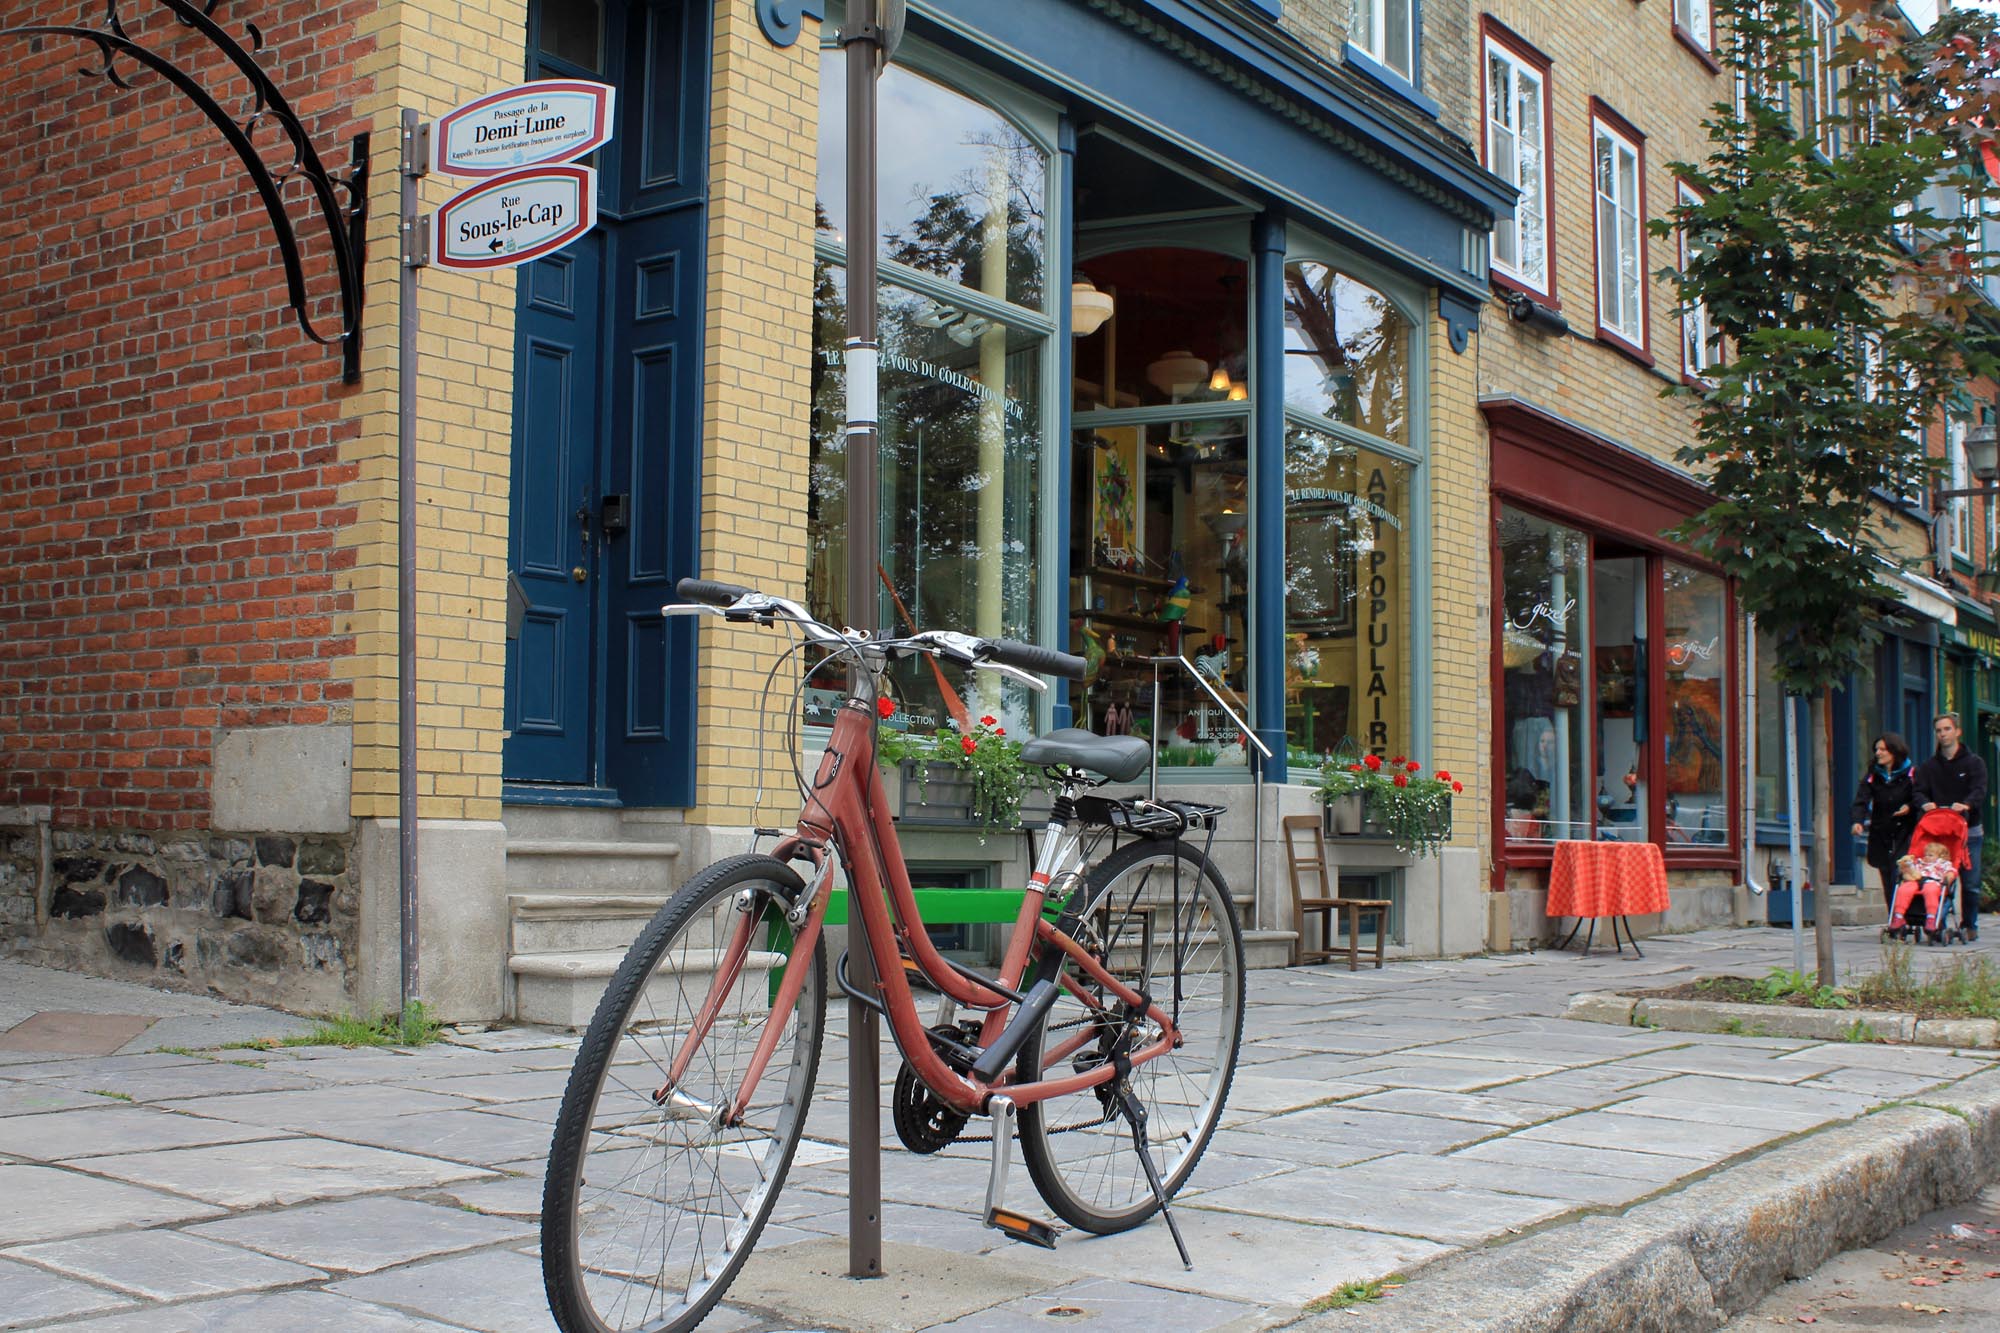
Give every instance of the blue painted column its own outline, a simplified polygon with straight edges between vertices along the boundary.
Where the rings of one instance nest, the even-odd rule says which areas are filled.
[[[1252,433],[1250,453],[1250,553],[1251,559],[1250,678],[1253,727],[1274,755],[1265,768],[1268,780],[1283,781],[1287,775],[1284,640],[1285,616],[1284,385],[1284,272],[1287,224],[1281,210],[1261,213],[1254,222],[1252,256],[1254,362],[1251,369]]]
[[[1066,115],[1058,122],[1057,206],[1051,210],[1058,223],[1049,229],[1046,289],[1056,324],[1056,382],[1045,390],[1057,396],[1057,438],[1043,456],[1056,462],[1053,485],[1044,484],[1043,494],[1053,496],[1055,557],[1050,569],[1057,606],[1056,635],[1047,646],[1069,651],[1069,594],[1072,496],[1073,405],[1072,385],[1074,353],[1070,305],[1075,217],[1075,168],[1076,136],[1073,122]],[[1075,715],[1070,691],[1083,687],[1058,679],[1052,684],[1052,727],[1072,727]]]

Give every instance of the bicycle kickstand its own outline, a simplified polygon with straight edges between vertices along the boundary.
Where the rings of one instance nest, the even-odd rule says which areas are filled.
[[[1185,1271],[1192,1271],[1191,1258],[1170,1207],[1164,1185],[1148,1146],[1147,1114],[1122,1074],[1114,1084],[1115,1094],[1121,1110],[1132,1130],[1134,1148],[1176,1247]]]

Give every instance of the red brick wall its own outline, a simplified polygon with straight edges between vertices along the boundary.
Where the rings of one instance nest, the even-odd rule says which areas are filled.
[[[0,804],[51,803],[58,826],[192,828],[207,822],[211,739],[216,727],[322,723],[347,708],[352,687],[334,678],[335,660],[353,650],[341,623],[352,599],[335,586],[352,557],[334,542],[355,511],[337,503],[337,488],[355,475],[337,451],[357,430],[343,418],[339,355],[306,340],[289,310],[268,222],[240,164],[215,128],[158,76],[123,65],[133,90],[75,75],[96,53],[71,39],[6,40],[0,72],[0,332]],[[344,172],[364,84],[351,69],[373,44],[354,29],[373,4],[222,0],[214,16],[239,35],[248,20],[265,32],[264,65],[300,112],[325,163]],[[154,0],[118,0],[129,33],[201,74],[240,110],[246,86]],[[287,189],[324,331],[339,328],[324,229],[298,184]],[[99,23],[103,0],[20,0],[5,6],[0,25]],[[274,167],[290,160],[274,130],[257,137]],[[394,144],[377,146],[393,171]]]

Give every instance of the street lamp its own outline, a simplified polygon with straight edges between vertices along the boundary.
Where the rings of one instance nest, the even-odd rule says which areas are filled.
[[[1974,477],[1984,484],[1975,487],[1944,489],[1938,492],[1940,499],[2000,496],[2000,450],[2000,428],[1988,422],[1968,427],[1962,446],[1966,452],[1969,469]]]

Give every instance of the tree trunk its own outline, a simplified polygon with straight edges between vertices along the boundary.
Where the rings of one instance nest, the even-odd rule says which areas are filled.
[[[1817,889],[1814,927],[1819,985],[1836,985],[1832,908],[1830,892],[1834,861],[1833,852],[1835,830],[1831,783],[1832,746],[1830,688],[1823,687],[1811,696],[1810,733],[1813,738],[1811,772],[1815,835],[1810,882]]]

